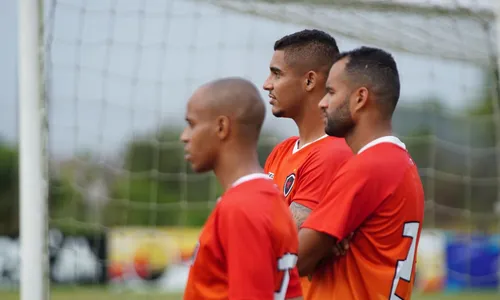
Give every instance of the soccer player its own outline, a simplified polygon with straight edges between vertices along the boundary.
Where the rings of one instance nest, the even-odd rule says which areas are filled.
[[[400,95],[400,82],[396,63],[390,53],[374,48],[363,47],[352,51],[342,53],[331,68],[326,86],[327,93],[320,103],[325,115],[325,130],[328,135],[345,138],[348,144],[356,155],[344,164],[333,179],[326,195],[299,230],[299,254],[298,267],[301,275],[314,273],[307,299],[343,299],[354,300],[387,299],[391,300],[410,299],[414,280],[416,255],[424,212],[424,193],[418,170],[402,142],[392,134],[391,120]],[[347,255],[337,257],[332,265],[324,266],[319,262],[331,255],[328,249],[354,231]]]
[[[270,74],[262,87],[269,92],[273,116],[292,119],[298,127],[299,136],[290,137],[276,146],[267,158],[264,169],[275,182],[285,196],[297,226],[300,227],[310,213],[324,198],[327,186],[341,165],[353,155],[351,150],[343,138],[333,137],[328,137],[325,133],[322,113],[318,106],[325,93],[325,82],[335,57],[339,52],[336,41],[333,37],[323,31],[315,30],[303,30],[283,37],[275,42],[273,55],[270,64]],[[340,247],[329,248],[341,254],[347,249],[348,244],[344,242]],[[306,297],[309,282],[308,278],[302,278],[302,287],[304,295]]]
[[[188,124],[180,138],[185,144],[186,160],[190,162],[193,170],[198,173],[213,170],[225,191],[204,226],[194,255],[184,296],[185,300],[212,299],[246,299],[250,300],[265,299],[301,299],[301,289],[296,265],[298,246],[298,232],[281,193],[260,167],[257,155],[257,142],[265,115],[265,105],[256,87],[248,81],[238,78],[225,78],[206,84],[198,89],[189,100],[187,106],[186,120]]]

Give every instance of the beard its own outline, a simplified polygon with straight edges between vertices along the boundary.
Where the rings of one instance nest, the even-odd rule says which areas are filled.
[[[325,131],[327,135],[336,137],[343,138],[353,129],[355,125],[351,114],[349,108],[349,97],[346,97],[341,106],[334,110],[331,114],[325,113],[326,117]]]

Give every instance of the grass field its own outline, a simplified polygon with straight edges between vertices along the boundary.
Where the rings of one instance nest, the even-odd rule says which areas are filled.
[[[143,293],[120,293],[109,290],[89,288],[65,288],[63,289],[54,289],[51,293],[51,300],[178,300],[182,299],[182,294],[161,294],[157,293],[153,294]],[[496,293],[477,292],[473,293],[452,294],[448,295],[444,294],[430,295],[416,295],[411,299],[416,300],[496,300],[500,299],[500,292]],[[16,300],[20,298],[18,292],[0,291],[0,300]]]

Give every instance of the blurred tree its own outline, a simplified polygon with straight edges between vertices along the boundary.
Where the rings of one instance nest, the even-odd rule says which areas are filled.
[[[0,144],[0,234],[13,234],[17,233],[19,220],[18,193],[18,153],[16,148],[6,143],[2,142]]]
[[[118,179],[111,192],[111,201],[107,207],[107,225],[150,225],[154,226],[171,225],[198,226],[202,225],[210,213],[216,200],[222,193],[221,187],[212,173],[195,174],[184,160],[183,146],[179,139],[181,129],[170,127],[161,129],[156,133],[149,133],[136,137],[126,145],[123,157],[124,162],[122,167],[125,171]],[[260,163],[264,163],[265,159],[272,149],[276,141],[271,134],[263,134],[258,150]]]
[[[0,235],[10,234],[14,235],[19,232],[19,185],[18,150],[16,147],[4,142],[0,142]],[[79,208],[69,210],[68,207],[69,200],[73,192],[70,182],[66,179],[62,179],[58,178],[57,174],[51,172],[51,177],[49,180],[49,193],[48,198],[49,204],[49,214],[52,216],[62,216],[68,218],[72,218],[78,215]]]
[[[495,147],[498,131],[496,123],[499,117],[493,109],[496,89],[497,85],[490,74],[486,73],[483,89],[465,110],[461,112],[454,112],[442,105],[442,101],[431,97],[426,101],[421,101],[418,107],[401,107],[396,111],[394,126],[397,133],[402,136],[411,154],[419,167],[425,189],[427,200],[432,200],[428,205],[429,210],[426,211],[426,226],[436,226],[441,228],[482,229],[492,226],[497,226],[498,217],[491,213],[497,201],[497,190],[496,179],[499,175],[498,171],[499,157]]]

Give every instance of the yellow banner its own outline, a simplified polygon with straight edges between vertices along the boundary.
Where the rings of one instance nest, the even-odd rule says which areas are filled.
[[[155,228],[133,227],[123,227],[119,228],[113,228],[108,234],[108,275],[111,280],[116,280],[120,281],[128,279],[149,280],[157,280],[165,276],[169,268],[173,266],[186,265],[189,261],[198,240],[201,228],[183,228],[165,227]]]

